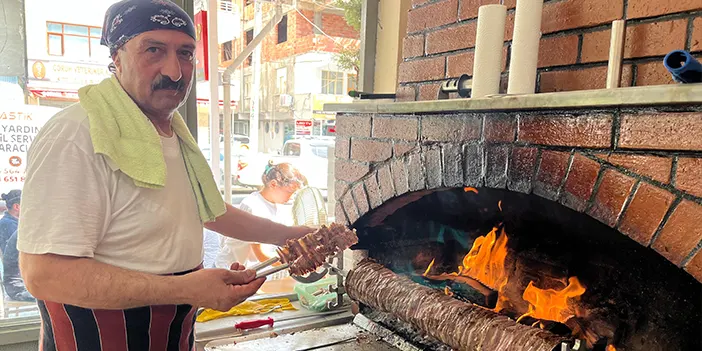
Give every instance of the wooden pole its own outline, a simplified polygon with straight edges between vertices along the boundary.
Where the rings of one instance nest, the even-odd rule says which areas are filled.
[[[625,36],[625,20],[616,20],[612,22],[610,46],[606,87],[608,89],[619,88],[622,74],[622,64]]]

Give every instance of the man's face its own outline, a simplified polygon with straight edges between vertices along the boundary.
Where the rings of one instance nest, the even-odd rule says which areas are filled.
[[[143,111],[150,116],[170,116],[185,100],[190,91],[194,72],[195,40],[182,32],[171,30],[156,30],[143,33],[129,41],[113,55],[118,80],[126,91]]]

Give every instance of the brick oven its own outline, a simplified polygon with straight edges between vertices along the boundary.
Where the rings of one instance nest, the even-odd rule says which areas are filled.
[[[572,333],[586,342],[589,350],[695,350],[702,347],[702,230],[697,221],[702,217],[702,85],[679,85],[502,97],[402,103],[365,103],[327,106],[338,111],[335,170],[336,220],[354,226],[361,239],[354,249],[415,282],[493,310],[503,297],[511,302],[500,312],[523,323],[566,335]],[[454,278],[470,255],[476,254],[476,242],[496,239],[505,234],[510,287],[482,286],[465,289],[466,281]],[[534,307],[524,293],[529,284],[542,290],[565,291],[576,276],[586,291],[577,296],[583,317],[576,321],[529,317]]]
[[[358,259],[345,284],[350,296],[360,303],[360,313],[413,345],[405,349],[639,351],[702,350],[702,227],[697,223],[702,214],[702,84],[674,85],[661,61],[670,50],[686,50],[699,57],[702,52],[702,3],[693,1],[639,0],[593,1],[566,0],[544,1],[536,74],[536,94],[507,95],[516,1],[506,0],[507,13],[500,94],[468,99],[438,93],[446,79],[473,76],[478,7],[500,1],[452,0],[414,0],[409,10],[398,77],[397,100],[330,105],[325,109],[338,112],[335,169],[336,220],[356,228],[360,242],[352,248]],[[605,89],[612,20],[626,20],[620,88]]]

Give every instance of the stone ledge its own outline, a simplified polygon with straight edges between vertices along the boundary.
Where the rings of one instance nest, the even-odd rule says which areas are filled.
[[[702,83],[698,84],[684,84],[634,87],[551,93],[544,93],[525,95],[500,95],[486,98],[474,99],[457,99],[411,102],[393,102],[385,101],[324,104],[324,111],[343,113],[421,113],[471,111],[547,110],[568,108],[646,106],[684,104],[697,104],[702,103]]]

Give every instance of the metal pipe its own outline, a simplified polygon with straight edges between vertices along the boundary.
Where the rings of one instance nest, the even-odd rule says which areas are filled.
[[[450,93],[458,93],[459,96],[465,98],[470,96],[472,87],[472,80],[467,77],[469,76],[464,74],[457,78],[445,80],[440,87],[438,94],[438,100],[448,99]]]
[[[702,64],[693,57],[689,52],[681,50],[675,50],[666,55],[663,61],[665,68],[671,73],[673,80],[679,83],[698,83],[702,82]]]

